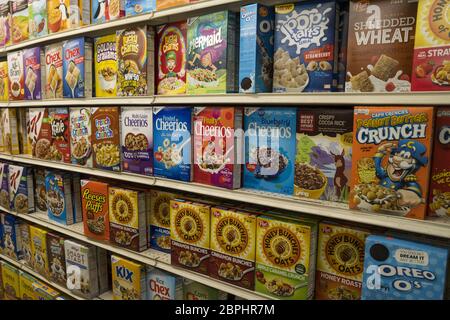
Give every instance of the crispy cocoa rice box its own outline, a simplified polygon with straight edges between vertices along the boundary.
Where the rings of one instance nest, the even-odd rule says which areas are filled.
[[[433,107],[399,107],[355,107],[354,119],[352,170],[350,202],[350,208],[361,210],[411,218],[424,219],[426,212],[426,199],[428,194],[429,172],[429,167],[433,129]]]

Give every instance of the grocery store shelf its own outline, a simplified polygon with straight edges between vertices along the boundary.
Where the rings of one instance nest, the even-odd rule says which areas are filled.
[[[387,228],[412,232],[432,236],[450,239],[450,224],[425,220],[425,221],[381,214],[364,212],[340,207],[328,206],[323,204],[300,199],[293,197],[242,189],[235,190],[231,190],[195,183],[190,183],[154,177],[148,177],[134,174],[105,171],[82,167],[70,164],[52,162],[43,160],[35,159],[29,156],[22,155],[14,156],[0,154],[0,159],[41,166],[85,174],[91,176],[103,177],[127,182],[159,187],[229,200],[242,202],[274,209],[285,210],[293,212],[312,215],[318,217],[329,218]]]
[[[17,268],[23,271],[28,273],[39,280],[46,283],[46,284],[62,293],[63,293],[75,299],[80,300],[85,300],[85,299],[71,292],[71,291],[64,287],[51,281],[44,277],[25,265],[22,261],[17,261],[10,258],[2,254],[0,254],[0,260],[3,260],[11,264]]]

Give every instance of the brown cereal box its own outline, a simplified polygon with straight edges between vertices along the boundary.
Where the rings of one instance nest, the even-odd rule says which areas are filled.
[[[120,145],[119,122],[119,107],[93,107],[92,109],[91,124],[92,128],[91,132],[92,136],[93,162],[93,167],[96,168],[115,171],[120,171]]]
[[[81,180],[81,188],[82,208],[83,216],[84,234],[91,238],[103,240],[109,240],[110,233],[108,191],[108,183],[86,180]]]
[[[24,86],[25,88],[24,77],[24,69],[23,54],[21,50],[18,51],[7,53],[8,68],[9,90],[9,100],[25,100],[25,91]]]
[[[351,0],[349,10],[349,26],[347,60],[347,77],[345,87],[345,92],[409,92],[411,88],[411,73],[413,57],[414,39],[416,24],[417,1],[401,0],[396,1],[386,0],[373,1],[361,0]]]
[[[45,47],[45,74],[43,80],[42,86],[44,86],[45,98],[48,99],[59,99],[63,98],[63,56],[62,43],[54,43],[56,44],[49,45]]]
[[[48,256],[49,270],[50,280],[59,284],[65,287],[67,285],[66,276],[65,254],[64,247],[64,238],[58,234],[52,233],[47,233],[47,250]]]
[[[47,231],[32,225],[30,227],[31,245],[33,260],[34,264],[33,269],[40,274],[46,278],[49,274],[49,264],[47,252]]]
[[[9,99],[9,86],[8,69],[8,65],[7,61],[1,61],[0,64],[0,101],[8,101]]]
[[[430,160],[434,118],[433,107],[369,107],[355,107],[354,113],[351,191],[349,199],[350,208],[412,218],[424,219],[426,212],[426,198],[428,193],[429,173],[429,168],[428,164]]]
[[[210,253],[210,206],[204,204],[178,199],[170,201],[171,246],[171,264],[190,269],[203,274],[209,274],[208,269]]]
[[[0,111],[0,124],[2,128],[1,133],[2,137],[3,153],[15,155],[20,153],[19,143],[18,138],[17,113],[15,108],[2,108]]]

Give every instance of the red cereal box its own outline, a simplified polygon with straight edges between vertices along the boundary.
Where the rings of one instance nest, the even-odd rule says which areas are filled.
[[[90,238],[102,240],[109,240],[109,213],[108,190],[108,183],[86,180],[81,180],[81,188],[82,208],[83,216],[84,234]]]

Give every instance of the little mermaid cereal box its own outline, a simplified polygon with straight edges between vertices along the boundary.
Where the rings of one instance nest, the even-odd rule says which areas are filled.
[[[400,107],[355,107],[354,114],[353,137],[352,174],[351,180],[350,208],[412,218],[424,219],[426,212],[426,199],[428,194],[429,174],[429,167],[434,117],[433,107]]]

